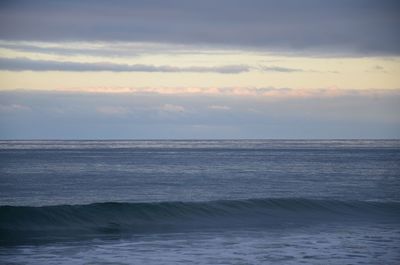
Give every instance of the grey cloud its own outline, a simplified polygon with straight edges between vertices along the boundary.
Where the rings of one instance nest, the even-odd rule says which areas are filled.
[[[366,70],[364,70],[364,72],[369,73],[374,73],[387,74],[388,72],[385,68],[379,65],[374,65],[376,66],[373,66]]]
[[[298,52],[375,55],[400,54],[400,36],[397,32],[400,24],[400,2],[395,0],[374,1],[370,0],[346,0],[328,1],[306,0],[302,1],[292,0],[275,1],[271,0],[256,0],[252,1],[226,0],[217,1],[209,0],[197,1],[175,0],[165,1],[161,0],[139,1],[60,1],[41,0],[37,1],[0,1],[0,39],[11,40],[68,41],[78,40],[93,41],[136,41],[206,45],[218,45]]]
[[[79,72],[96,71],[128,72],[161,72],[174,73],[183,72],[206,73],[235,74],[249,71],[251,67],[244,65],[227,65],[211,67],[199,66],[195,66],[181,67],[165,65],[159,66],[140,64],[134,64],[130,65],[126,64],[120,64],[103,62],[99,63],[88,63],[68,62],[44,60],[33,60],[26,58],[0,58],[0,70],[17,71],[75,71]]]
[[[295,72],[304,72],[304,70],[295,68],[290,68],[274,66],[262,66],[261,69],[262,71],[271,72],[282,72],[286,73]]]
[[[276,66],[261,66],[258,68],[262,71],[267,72],[272,72],[289,73],[298,72],[317,73],[330,73],[337,74],[340,72],[338,71],[323,71],[308,69],[293,68]]]
[[[154,44],[144,43],[118,42],[111,42],[93,43],[96,44],[89,47],[84,47],[87,42],[83,43],[78,42],[66,45],[66,43],[60,42],[43,43],[41,42],[26,42],[4,41],[0,41],[0,48],[2,48],[20,52],[30,52],[47,54],[68,55],[90,55],[97,56],[122,57],[128,56],[133,57],[145,54],[175,54],[179,55],[184,54],[223,54],[231,51],[221,50],[201,50],[201,47],[194,45],[164,44],[158,43]],[[94,44],[90,42],[89,44]]]
[[[122,56],[136,56],[140,53],[146,52],[145,51],[144,49],[130,50],[118,48],[113,49],[105,47],[93,48],[82,48],[60,47],[41,47],[40,44],[35,45],[23,43],[5,43],[0,43],[0,48],[9,49],[14,51],[23,52],[30,52],[47,54],[68,55],[66,56],[73,55],[92,55],[96,56],[100,55],[107,56],[115,56],[113,57]],[[155,51],[150,49],[146,51],[154,52]]]

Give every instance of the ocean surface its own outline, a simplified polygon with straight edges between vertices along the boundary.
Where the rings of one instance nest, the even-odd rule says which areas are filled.
[[[341,264],[400,264],[400,140],[257,140],[143,141],[0,141],[0,264]]]

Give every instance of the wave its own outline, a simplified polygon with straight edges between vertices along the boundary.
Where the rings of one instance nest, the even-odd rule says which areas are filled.
[[[375,220],[392,220],[398,223],[400,219],[400,202],[375,202],[355,201],[321,200],[286,198],[233,200],[201,202],[165,202],[143,203],[129,203],[109,202],[84,205],[65,205],[34,207],[24,206],[0,206],[0,243],[6,243],[31,238],[58,237],[62,236],[73,237],[85,235],[94,235],[122,233],[140,233],[210,229],[226,229],[240,227],[262,227],[266,228],[308,225],[319,222]]]

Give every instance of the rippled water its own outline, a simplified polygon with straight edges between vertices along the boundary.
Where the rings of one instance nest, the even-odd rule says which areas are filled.
[[[272,141],[234,141],[0,141],[0,215],[0,262],[13,264],[261,264],[398,264],[400,260],[400,171],[400,140]],[[97,204],[103,202],[118,202],[122,204]]]

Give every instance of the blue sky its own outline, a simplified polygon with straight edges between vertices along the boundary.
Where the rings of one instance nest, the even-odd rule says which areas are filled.
[[[275,138],[400,138],[400,128],[400,36],[397,31],[400,25],[400,5],[398,1],[204,1],[0,1],[0,139],[136,139]]]

